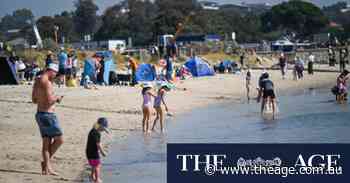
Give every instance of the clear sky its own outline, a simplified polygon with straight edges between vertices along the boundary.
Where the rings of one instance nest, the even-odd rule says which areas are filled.
[[[26,8],[31,9],[36,17],[41,16],[47,15],[51,16],[52,15],[57,14],[65,10],[74,10],[74,2],[77,0],[0,0],[0,18],[7,14],[11,14],[15,10],[21,8]],[[252,3],[257,3],[257,2],[261,3],[265,2],[272,3],[278,3],[284,0],[208,0],[213,1],[221,3],[229,3],[240,4],[241,2]],[[114,5],[121,0],[95,0],[100,9],[100,14],[108,7]],[[328,5],[342,0],[310,0],[320,6]],[[344,1],[350,2],[350,0],[343,0]]]

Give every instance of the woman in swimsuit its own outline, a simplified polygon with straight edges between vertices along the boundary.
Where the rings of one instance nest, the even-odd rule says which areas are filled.
[[[143,116],[142,124],[143,128],[143,132],[145,133],[149,133],[149,123],[151,114],[152,106],[152,97],[156,97],[153,95],[151,91],[153,87],[152,85],[147,83],[147,84],[144,85],[142,90],[143,102],[142,106]]]
[[[155,126],[158,120],[160,121],[160,126],[162,134],[164,130],[164,122],[163,124],[164,118],[164,112],[162,107],[162,103],[163,103],[165,107],[165,111],[168,112],[168,108],[164,100],[164,96],[167,91],[171,91],[170,90],[169,86],[165,83],[163,83],[158,91],[158,93],[155,99],[154,106],[154,107],[156,111],[156,117],[153,123],[152,131],[154,131]]]

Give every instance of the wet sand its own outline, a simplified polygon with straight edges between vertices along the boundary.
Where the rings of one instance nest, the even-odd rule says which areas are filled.
[[[131,130],[141,131],[141,102],[140,88],[120,87],[102,87],[98,90],[86,90],[82,88],[55,88],[56,94],[65,96],[64,101],[56,109],[57,114],[64,132],[65,142],[54,158],[53,166],[61,175],[57,177],[40,175],[41,147],[41,141],[39,131],[34,118],[36,107],[30,101],[32,86],[0,86],[0,93],[0,173],[0,182],[12,183],[25,182],[81,182],[86,174],[85,145],[88,132],[97,118],[103,116],[109,118],[115,139],[122,142]],[[196,78],[177,83],[178,89],[167,94],[166,99],[171,112],[177,115],[198,107],[204,107],[208,105],[229,100],[233,102],[246,100],[244,75],[236,75],[226,74],[213,77]],[[305,79],[298,82],[291,80],[291,72],[288,80],[282,80],[279,71],[271,71],[272,78],[276,85],[277,95],[306,90],[310,88],[320,88],[326,86],[330,89],[334,84],[338,73],[317,73],[313,76],[306,75]],[[257,79],[261,71],[253,71],[252,94],[256,96],[256,89]]]

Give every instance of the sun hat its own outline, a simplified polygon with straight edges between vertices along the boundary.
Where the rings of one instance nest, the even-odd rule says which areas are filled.
[[[107,118],[103,117],[100,118],[99,117],[97,123],[99,126],[100,127],[105,131],[108,133],[109,133],[108,125],[109,127]]]
[[[160,84],[161,88],[165,88],[164,87],[168,89],[169,90],[171,90],[171,86],[170,88],[169,83],[165,82],[163,82],[162,84],[161,82],[161,86]]]
[[[153,88],[153,85],[150,83],[143,83],[142,87],[145,88]]]
[[[47,70],[51,70],[55,72],[58,72],[59,71],[58,66],[58,65],[54,63],[50,63],[49,65],[48,63]]]

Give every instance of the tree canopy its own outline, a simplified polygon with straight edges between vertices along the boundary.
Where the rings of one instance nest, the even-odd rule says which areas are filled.
[[[328,24],[328,19],[321,10],[321,9],[311,3],[299,0],[292,0],[275,6],[268,12],[262,16],[262,20],[265,26],[265,30],[270,31],[280,29],[287,31],[292,31],[297,33],[301,36],[307,36],[317,32],[323,28]]]
[[[76,9],[73,17],[75,25],[75,30],[82,36],[86,35],[87,34],[91,34],[95,32],[96,24],[98,19],[97,14],[98,8],[96,4],[95,4],[93,0],[78,0],[75,4]]]

